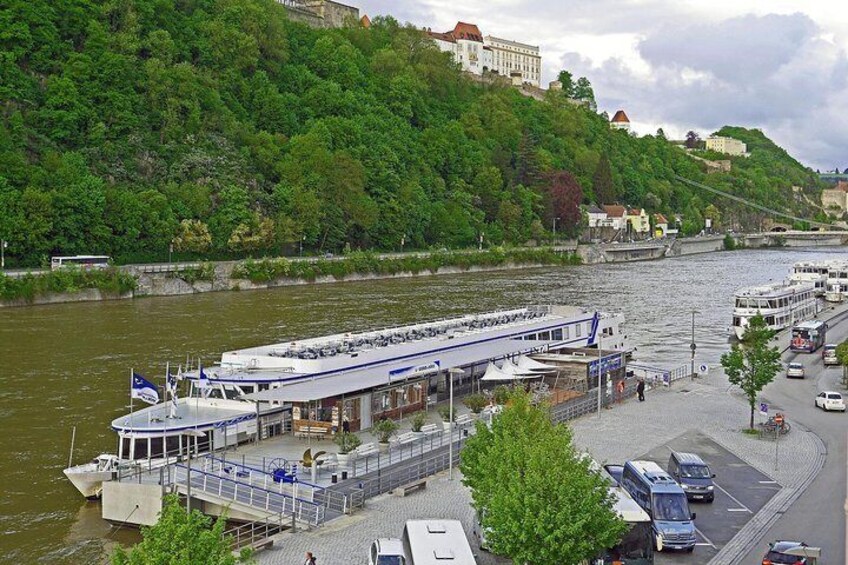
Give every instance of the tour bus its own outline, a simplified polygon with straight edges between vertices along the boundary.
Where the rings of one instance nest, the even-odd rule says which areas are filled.
[[[409,560],[410,565],[476,565],[476,561],[461,523],[456,520],[430,519],[432,520],[408,520],[405,524],[402,537],[402,541],[406,556]]]
[[[621,486],[611,486],[610,491],[614,497],[614,509],[619,516],[627,525],[627,530],[617,544],[592,561],[592,565],[613,565],[619,563],[625,563],[629,565],[653,565],[654,561],[653,550],[653,537],[650,517]]]
[[[682,488],[657,464],[652,461],[627,461],[622,474],[621,485],[635,501],[651,518],[655,546],[658,551],[665,549],[684,549],[690,552],[694,550],[696,539],[694,522],[695,514],[690,512],[686,495]]]
[[[103,269],[109,267],[110,256],[77,255],[79,256],[55,256],[51,258],[51,270],[57,270],[69,266],[77,266],[82,269]]]
[[[815,351],[820,347],[825,344],[828,326],[826,322],[815,320],[809,320],[793,326],[790,347],[791,351],[801,351],[811,353]]]

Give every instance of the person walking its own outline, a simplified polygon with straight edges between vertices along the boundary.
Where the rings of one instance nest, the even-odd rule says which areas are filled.
[[[307,551],[306,553],[306,557],[305,561],[303,565],[316,565],[316,558],[314,557],[312,552]]]
[[[641,402],[645,400],[644,392],[645,390],[645,384],[644,379],[640,378],[637,385],[636,392],[637,390],[638,400]]]
[[[623,401],[624,397],[625,388],[625,384],[624,379],[623,379],[618,382],[616,386],[617,392],[617,398],[618,396],[617,402],[620,403]]]

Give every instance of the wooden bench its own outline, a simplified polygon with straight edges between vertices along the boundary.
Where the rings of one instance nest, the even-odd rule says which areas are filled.
[[[378,448],[375,442],[363,444],[356,448],[353,452],[358,457],[366,457],[378,453]]]
[[[391,443],[394,445],[405,445],[414,442],[421,438],[421,436],[419,433],[410,431],[399,435],[394,438],[392,438]]]
[[[395,495],[404,497],[410,493],[420,489],[426,489],[427,483],[427,479],[421,479],[396,488],[394,491]]]
[[[300,437],[324,437],[328,434],[329,430],[328,428],[317,426],[302,426],[295,431],[295,436]]]
[[[426,435],[429,435],[443,431],[443,428],[440,428],[438,424],[433,423],[422,426],[420,431]]]
[[[456,417],[455,422],[457,426],[461,427],[470,424],[474,421],[473,417],[469,413],[465,413]]]

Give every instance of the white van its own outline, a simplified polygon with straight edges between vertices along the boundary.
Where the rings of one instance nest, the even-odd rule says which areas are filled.
[[[410,520],[406,522],[402,537],[405,553],[411,565],[476,565],[476,561],[461,523],[456,520],[439,520]]]

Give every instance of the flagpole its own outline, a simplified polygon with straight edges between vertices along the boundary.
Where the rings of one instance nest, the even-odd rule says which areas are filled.
[[[132,392],[133,386],[133,377],[134,371],[131,367],[130,374],[130,408],[131,412],[130,417],[130,425],[133,425],[133,396]]]

